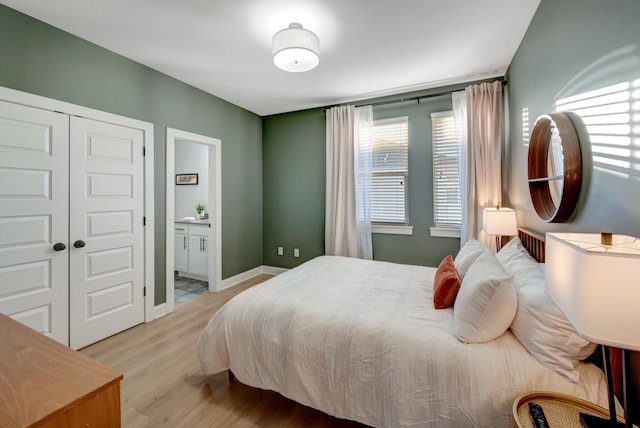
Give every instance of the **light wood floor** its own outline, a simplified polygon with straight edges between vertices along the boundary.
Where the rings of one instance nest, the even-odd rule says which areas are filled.
[[[229,384],[226,372],[206,378],[200,371],[196,347],[198,336],[213,313],[231,298],[240,292],[269,278],[268,274],[262,275],[218,293],[209,293],[177,306],[173,313],[147,324],[143,324],[111,337],[81,350],[85,354],[123,373],[124,377],[122,384],[122,424],[124,428],[137,427],[326,427],[354,428],[363,426],[356,423],[337,419],[289,400],[274,392],[251,388],[236,381]]]

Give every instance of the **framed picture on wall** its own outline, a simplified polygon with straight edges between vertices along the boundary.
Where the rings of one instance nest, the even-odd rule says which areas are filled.
[[[175,184],[178,185],[198,185],[198,176],[197,172],[192,174],[176,174]]]

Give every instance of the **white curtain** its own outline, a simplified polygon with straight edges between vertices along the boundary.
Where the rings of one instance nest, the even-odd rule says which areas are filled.
[[[370,209],[369,201],[371,174],[372,122],[371,107],[357,109],[352,106],[339,106],[327,110],[326,135],[326,195],[325,224],[325,254],[372,259]],[[362,149],[359,144],[361,138],[363,140]]]
[[[452,99],[456,136],[456,140],[458,152],[459,182],[461,199],[462,219],[460,237],[460,247],[462,248],[469,238],[469,232],[467,220],[467,214],[468,210],[467,205],[468,172],[468,156],[467,133],[467,115],[466,96],[465,91],[460,91],[452,93]]]
[[[368,259],[372,259],[372,247],[371,204],[372,159],[374,131],[372,105],[355,108],[356,117],[354,123],[355,146],[354,150],[356,154],[354,163],[357,172],[356,177],[356,207],[358,215],[357,222],[358,258]]]
[[[461,233],[461,246],[470,238],[476,238],[495,251],[495,240],[485,234],[482,229],[483,221],[483,208],[488,207],[493,207],[501,205],[501,200],[502,118],[502,86],[500,81],[489,83],[484,83],[467,87],[464,92],[466,111],[466,142],[463,146],[462,151],[467,150],[466,163],[466,168],[460,172],[462,177],[466,174],[466,179],[462,179],[461,186],[463,201],[463,223]],[[456,108],[454,103],[454,115],[456,115]],[[463,109],[458,105],[459,110]]]

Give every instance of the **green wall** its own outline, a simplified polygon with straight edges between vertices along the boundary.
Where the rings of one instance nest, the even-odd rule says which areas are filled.
[[[324,253],[325,164],[325,116],[321,108],[292,113],[263,117],[263,213],[264,245],[263,252],[265,265],[290,268]],[[277,246],[284,246],[284,256],[277,256]],[[293,258],[293,248],[300,248],[300,258]]]
[[[264,265],[292,267],[324,253],[325,165],[325,115],[321,109],[298,112],[263,117],[264,255]],[[441,96],[414,102],[397,103],[374,107],[374,119],[409,116],[409,212],[410,224],[414,227],[412,236],[373,234],[374,259],[410,264],[436,266],[447,254],[457,254],[460,239],[431,237],[428,229],[433,225],[432,164],[431,125],[430,113],[438,111],[452,110],[451,96]],[[464,88],[465,84],[451,87],[402,95],[408,97]],[[293,258],[293,247],[300,248],[300,259]],[[285,247],[284,256],[277,256],[277,246]],[[369,102],[384,100],[378,99]]]
[[[457,238],[430,237],[429,228],[434,225],[433,214],[433,163],[431,113],[452,110],[451,95],[423,99],[418,103],[414,102],[391,104],[374,107],[374,120],[405,116],[409,116],[409,171],[408,186],[409,222],[413,227],[413,236],[382,234],[373,234],[374,259],[409,264],[432,266],[437,266],[446,255],[457,254],[461,241]]]
[[[640,159],[637,155],[640,145],[640,0],[601,1],[597,0],[543,0],[540,5],[512,62],[508,73],[510,110],[510,130],[508,167],[506,173],[508,186],[507,195],[512,206],[517,210],[519,224],[538,231],[606,231],[636,235],[640,234]],[[526,170],[528,148],[523,144],[522,111],[528,109],[531,127],[539,115],[555,111],[555,104],[558,100],[620,83],[628,83],[631,109],[628,119],[631,131],[624,136],[628,140],[615,155],[597,155],[603,144],[585,144],[583,150],[586,179],[583,183],[580,205],[572,221],[562,224],[548,224],[538,219],[529,198]],[[596,156],[592,162],[590,152],[593,148]],[[604,135],[605,140],[610,141],[612,137]],[[622,166],[610,166],[611,161]]]
[[[216,138],[222,139],[222,277],[226,278],[253,268],[262,264],[262,139],[261,117],[135,62],[6,7],[0,5],[0,86],[11,88],[153,123],[155,140],[155,304],[165,302],[165,169],[166,157],[165,134],[167,126]]]
[[[508,149],[509,154],[506,172],[508,185],[507,194],[511,204],[517,211],[519,224],[538,231],[609,232],[640,236],[640,111],[640,0],[542,0],[525,36],[511,64],[508,74],[510,97],[509,121],[511,125]],[[555,111],[555,102],[564,98],[607,87],[617,84],[629,84],[628,132],[617,137],[623,137],[622,144],[616,154],[602,155],[602,143],[587,142],[584,146],[583,163],[587,178],[582,187],[581,200],[573,220],[562,224],[547,224],[538,219],[530,201],[526,179],[527,149],[523,144],[522,129],[522,110],[528,108],[531,126],[539,115]],[[634,421],[638,422],[640,379],[640,352],[632,355],[632,370],[636,395],[631,408],[636,410]],[[604,135],[605,144],[613,142],[615,137]]]

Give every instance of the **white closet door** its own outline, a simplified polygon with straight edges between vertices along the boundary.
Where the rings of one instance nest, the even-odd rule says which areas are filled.
[[[68,116],[51,112],[0,101],[0,311],[38,331],[64,344],[68,344],[68,164]]]
[[[140,323],[144,322],[144,243],[143,220],[144,193],[143,178],[143,132],[139,130],[71,116],[70,137],[70,310],[70,346],[75,349],[80,348]]]

